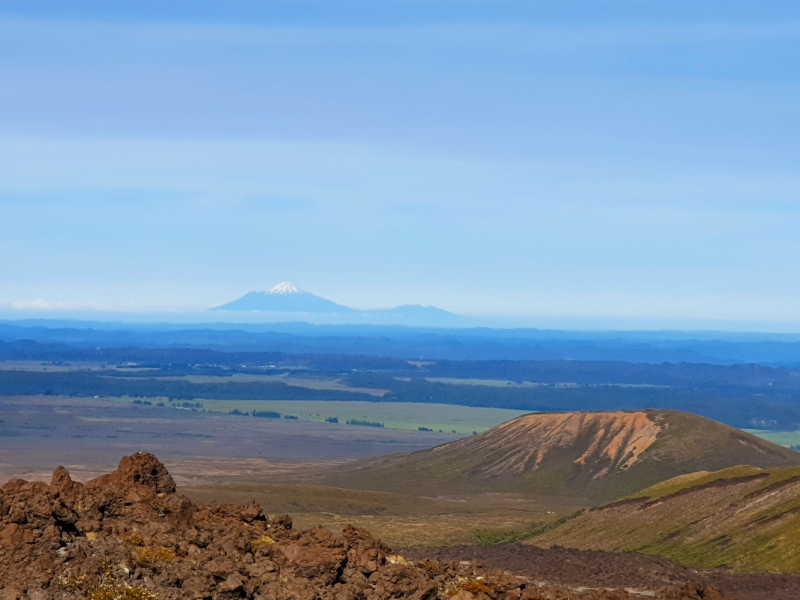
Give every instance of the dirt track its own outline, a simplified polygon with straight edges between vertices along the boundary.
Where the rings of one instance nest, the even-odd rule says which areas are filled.
[[[740,600],[800,600],[800,573],[737,573],[726,570],[695,570],[661,558],[632,553],[613,553],[597,551],[586,551],[557,547],[547,549],[519,544],[491,546],[470,546],[439,548],[415,548],[402,550],[402,555],[415,560],[469,561],[490,568],[502,568],[540,581],[571,586],[581,586],[656,590],[662,587],[687,582],[706,582]]]

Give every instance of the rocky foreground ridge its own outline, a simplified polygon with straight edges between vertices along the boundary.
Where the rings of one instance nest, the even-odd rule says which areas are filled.
[[[0,489],[0,600],[86,598],[90,600],[226,599],[325,600],[445,599],[468,600],[617,600],[636,597],[623,590],[592,589],[591,582],[579,588],[553,586],[519,577],[507,571],[482,569],[473,564],[406,560],[362,530],[347,526],[340,537],[323,528],[295,531],[288,516],[267,517],[255,502],[242,506],[194,503],[176,492],[176,485],[164,466],[151,454],[139,453],[122,459],[116,471],[83,484],[72,481],[66,469],[58,467],[50,484],[12,480]],[[664,600],[719,600],[724,598],[716,589],[694,584],[678,588],[663,589],[648,597]]]

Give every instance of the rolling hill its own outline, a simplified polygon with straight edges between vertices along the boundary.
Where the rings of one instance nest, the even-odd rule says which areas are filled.
[[[522,416],[483,433],[425,450],[359,461],[330,474],[332,484],[341,487],[410,493],[429,496],[489,492],[505,492],[580,498],[594,504],[607,502],[633,493],[673,477],[699,471],[714,471],[744,464],[760,467],[800,466],[800,454],[713,420],[677,411],[643,410],[631,411],[537,413]]]
[[[726,566],[738,569],[800,571],[800,467],[766,469],[741,466],[711,473],[702,472],[681,476],[653,486],[628,499],[588,511],[531,540],[536,545],[546,546],[557,545],[589,550],[634,551],[663,556],[691,566],[708,567]]]

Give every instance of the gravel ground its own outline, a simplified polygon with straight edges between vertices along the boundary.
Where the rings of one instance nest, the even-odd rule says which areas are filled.
[[[662,558],[633,553],[614,553],[598,551],[586,551],[560,547],[544,548],[520,544],[491,546],[469,546],[438,548],[409,548],[402,551],[403,556],[416,560],[469,561],[490,568],[501,568],[541,581],[572,586],[627,588],[642,590],[656,590],[667,585],[681,584],[687,582],[704,582],[718,587],[722,591],[740,600],[800,600],[800,573],[744,573],[721,569],[711,570],[695,570]]]

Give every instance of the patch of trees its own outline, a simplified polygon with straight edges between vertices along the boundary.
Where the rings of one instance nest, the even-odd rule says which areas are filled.
[[[177,402],[171,401],[171,406],[178,408],[199,409],[203,409],[203,404],[199,402],[186,402],[188,401]],[[134,404],[137,403],[137,400],[133,400]],[[145,404],[149,403],[146,400],[144,403]],[[162,406],[164,404],[159,404]]]
[[[267,418],[276,419],[280,419],[282,415],[278,412],[272,411],[261,411],[253,410],[251,414],[254,417]]]
[[[356,419],[350,419],[346,421],[346,425],[352,425],[372,427],[379,428],[384,428],[384,423],[375,421],[362,420]]]
[[[281,419],[281,413],[274,411],[260,411],[254,410],[249,412],[247,411],[241,411],[238,409],[233,409],[228,413],[232,415],[243,416],[249,416],[261,418],[277,419]],[[287,418],[293,418],[287,415],[286,419]]]

